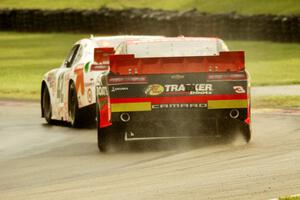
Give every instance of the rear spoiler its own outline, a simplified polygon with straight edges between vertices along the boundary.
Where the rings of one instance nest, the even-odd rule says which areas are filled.
[[[209,72],[229,72],[244,71],[244,51],[229,51],[227,52],[220,52],[220,54],[216,56],[208,56],[186,57],[170,57],[148,58],[135,58],[133,54],[121,55],[110,55],[110,71],[116,74],[122,75],[135,74],[158,74],[181,73],[186,73]]]
[[[114,48],[108,47],[103,47],[99,48],[95,48],[94,51],[94,62],[91,66],[91,71],[103,71],[108,69],[109,67],[109,56],[114,54],[115,53]]]
[[[104,63],[109,61],[109,56],[115,53],[114,48],[108,47],[102,47],[100,48],[95,48],[94,51],[94,61],[97,63]]]

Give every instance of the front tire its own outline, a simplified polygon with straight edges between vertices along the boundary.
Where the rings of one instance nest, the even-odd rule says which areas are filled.
[[[52,117],[52,109],[50,96],[49,91],[47,87],[45,87],[43,91],[43,99],[42,103],[43,115],[45,119],[48,124],[52,124],[53,120],[51,119]]]

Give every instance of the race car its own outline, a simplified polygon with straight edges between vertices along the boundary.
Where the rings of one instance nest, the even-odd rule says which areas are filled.
[[[107,61],[109,55],[114,53],[114,49],[122,42],[128,40],[135,40],[151,38],[158,38],[162,36],[122,36],[100,37],[92,37],[88,39],[83,39],[75,43],[71,49],[68,55],[60,67],[52,70],[46,73],[43,78],[41,86],[41,113],[48,123],[51,123],[55,120],[70,122],[73,127],[83,126],[95,122],[95,82],[98,75],[108,70]]]
[[[98,146],[100,151],[108,151],[112,149],[120,150],[126,142],[144,140],[154,140],[209,137],[220,138],[227,140],[237,133],[242,135],[248,143],[251,137],[250,114],[250,88],[249,75],[245,69],[244,56],[244,51],[229,51],[223,40],[216,38],[188,37],[178,37],[176,38],[165,38],[123,42],[116,50],[115,54],[109,56],[109,73],[99,75],[96,88],[97,108],[97,118]]]

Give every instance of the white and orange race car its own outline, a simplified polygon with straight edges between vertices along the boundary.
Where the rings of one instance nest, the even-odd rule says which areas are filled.
[[[161,37],[162,36],[113,36],[109,37],[92,37],[88,39],[83,39],[75,43],[70,52],[60,67],[52,70],[46,73],[43,78],[41,86],[41,113],[48,123],[50,123],[56,120],[70,122],[73,127],[77,127],[92,123],[95,121],[95,86],[96,78],[98,75],[107,71],[108,67],[105,63],[109,55],[114,53],[115,48],[122,42],[129,40],[138,40]]]

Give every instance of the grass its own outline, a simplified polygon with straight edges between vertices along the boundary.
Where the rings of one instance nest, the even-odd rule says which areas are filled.
[[[10,33],[0,32],[0,97],[7,98],[30,99],[38,99],[40,91],[40,84],[43,74],[49,70],[49,69],[59,67],[71,47],[74,42],[81,38],[86,37],[86,35],[58,34],[29,34],[8,32]]]
[[[259,85],[277,85],[296,84],[300,84],[300,44],[294,43],[285,43],[263,42],[231,41],[227,43],[231,50],[244,50],[246,53],[246,68],[250,71],[252,79],[252,83],[254,86]]]
[[[263,96],[259,97],[252,97],[252,104],[253,108],[300,108],[300,96]]]
[[[279,200],[300,200],[300,196],[295,196],[293,197],[280,197]]]
[[[52,33],[48,34],[28,33],[0,32],[0,98],[35,99],[39,99],[40,87],[40,82],[44,73],[53,68],[59,67],[67,54],[73,43],[82,38],[89,37],[87,34],[60,34]],[[227,43],[231,49],[235,50],[244,49],[246,52],[247,62],[246,60],[247,67],[252,76],[252,85],[263,85],[286,84],[291,84],[300,83],[300,44],[290,44],[266,42],[234,41],[228,41]]]
[[[213,13],[236,12],[244,14],[299,14],[300,10],[299,1],[297,0],[224,0],[162,0],[114,0],[116,1],[108,0],[91,0],[87,1],[83,0],[71,0],[73,1],[65,0],[54,1],[44,0],[28,0],[24,1],[16,0],[0,0],[0,8],[32,8],[55,9],[67,8],[84,9],[97,9],[103,6],[120,9],[131,7],[143,8],[146,7],[157,9],[178,10],[185,10],[195,8],[201,11]]]

